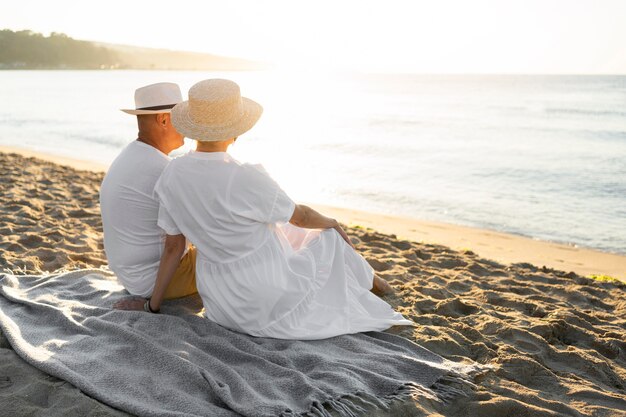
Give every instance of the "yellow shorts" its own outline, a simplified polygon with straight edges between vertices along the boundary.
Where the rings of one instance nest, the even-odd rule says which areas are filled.
[[[166,290],[164,297],[166,299],[171,299],[183,297],[197,293],[195,273],[196,257],[196,247],[191,245],[186,254],[182,257],[178,267],[173,277]]]

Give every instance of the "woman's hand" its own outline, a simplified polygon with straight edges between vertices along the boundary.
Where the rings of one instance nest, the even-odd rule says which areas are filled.
[[[347,234],[338,223],[337,224],[334,228],[340,235],[352,248],[356,250],[356,248],[352,242]]]

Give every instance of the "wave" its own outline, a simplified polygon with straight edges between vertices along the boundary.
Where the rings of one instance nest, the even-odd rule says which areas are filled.
[[[626,117],[626,111],[612,110],[606,110],[584,109],[577,108],[557,107],[549,107],[544,109],[544,112],[550,114],[568,114],[575,115],[598,116],[623,117]]]
[[[597,117],[611,117],[626,118],[626,111],[614,110],[610,110],[588,109],[572,107],[551,107],[538,104],[536,105],[486,105],[487,110],[492,110],[510,112],[522,112],[540,114],[546,114],[579,115]]]

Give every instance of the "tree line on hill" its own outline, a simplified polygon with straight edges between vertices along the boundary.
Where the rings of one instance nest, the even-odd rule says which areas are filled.
[[[166,69],[189,70],[251,70],[264,68],[263,64],[243,59],[218,56],[207,54],[136,47],[123,45],[102,44],[88,41],[76,40],[62,33],[53,32],[48,36],[28,30],[14,31],[6,29],[0,31],[0,69]]]
[[[5,68],[24,69],[91,69],[110,68],[119,65],[119,58],[115,52],[107,48],[96,46],[91,42],[73,39],[62,33],[52,33],[46,37],[41,34],[26,30],[14,32],[10,30],[0,30],[0,65]]]

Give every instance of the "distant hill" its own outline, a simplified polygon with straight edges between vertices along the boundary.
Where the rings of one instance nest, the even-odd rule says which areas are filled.
[[[208,54],[167,50],[76,40],[61,33],[52,33],[48,36],[26,30],[16,32],[6,29],[0,31],[0,69],[152,69],[175,70],[252,70],[265,68],[263,64],[254,61]]]
[[[149,69],[206,70],[253,70],[265,68],[264,64],[257,62],[238,58],[226,57],[217,55],[162,49],[147,48],[125,45],[110,44],[95,42],[93,45],[103,47],[117,54],[120,61],[124,63],[124,68]]]

